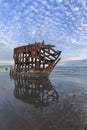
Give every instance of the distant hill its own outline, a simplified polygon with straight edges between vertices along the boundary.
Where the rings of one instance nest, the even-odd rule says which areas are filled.
[[[12,65],[0,65],[0,68],[12,68],[14,66]]]
[[[68,60],[67,65],[78,66],[87,66],[87,59],[83,59],[85,60],[77,60],[69,61]]]

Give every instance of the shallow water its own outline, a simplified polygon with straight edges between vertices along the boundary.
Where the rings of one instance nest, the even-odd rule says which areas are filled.
[[[0,74],[0,130],[10,130],[8,129],[17,130],[87,130],[87,67],[56,67],[49,77],[49,79],[28,78],[20,77],[10,77],[9,72],[1,71]]]

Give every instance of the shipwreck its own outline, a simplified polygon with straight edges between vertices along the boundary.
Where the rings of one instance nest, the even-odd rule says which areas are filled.
[[[14,52],[13,56],[14,60],[14,67],[15,68],[11,69],[10,73],[14,75],[23,75],[31,77],[48,76],[49,76],[49,75],[55,66],[60,60],[61,51],[53,49],[55,48],[52,48],[56,46],[50,44],[46,45],[43,40],[40,44],[40,42],[35,42],[34,44],[30,44],[22,46],[20,46],[16,48],[14,48]]]

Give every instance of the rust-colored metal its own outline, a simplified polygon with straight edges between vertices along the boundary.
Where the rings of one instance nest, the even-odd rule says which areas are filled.
[[[35,42],[34,44],[30,44],[23,46],[19,46],[21,47],[14,48],[14,57],[13,55],[14,61],[14,68],[16,71],[17,72],[37,72],[41,73],[39,72],[50,73],[52,71],[55,66],[59,61],[62,58],[58,57],[61,55],[61,51],[57,51],[53,49],[54,45],[49,45],[51,44],[47,45],[45,44],[43,40],[42,43],[37,43]]]

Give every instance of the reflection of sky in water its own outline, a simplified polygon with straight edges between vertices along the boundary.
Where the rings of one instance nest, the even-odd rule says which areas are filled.
[[[45,91],[52,90],[56,90],[53,92],[57,92],[58,96],[59,96],[57,102],[55,102],[55,99],[49,106],[45,107],[42,109],[39,107],[36,108],[33,104],[30,104],[21,100],[22,99],[15,98],[14,92],[15,88],[15,85],[13,80],[11,81],[8,75],[0,75],[0,129],[9,130],[7,129],[13,128],[13,130],[19,130],[17,129],[26,130],[30,129],[33,130],[37,130],[35,129],[42,130],[46,129],[49,130],[59,130],[57,129],[64,130],[86,130],[87,126],[87,86],[86,79],[84,75],[79,75],[81,76],[76,75],[72,76],[72,73],[70,77],[70,75],[65,76],[63,75],[59,76],[57,73],[55,77],[54,75],[55,75],[53,72],[51,76],[50,74],[50,80],[46,80],[49,82],[43,82],[45,86],[46,85],[50,84],[49,89],[45,88],[43,90]],[[34,85],[35,83],[37,81],[34,81]],[[43,93],[42,89],[40,91]],[[46,94],[45,99],[47,96]],[[31,84],[33,82],[32,80]]]

